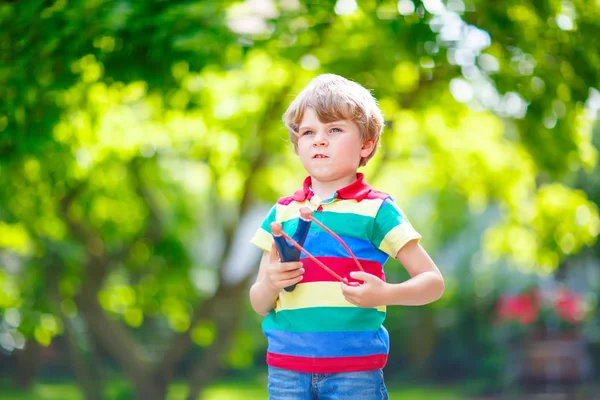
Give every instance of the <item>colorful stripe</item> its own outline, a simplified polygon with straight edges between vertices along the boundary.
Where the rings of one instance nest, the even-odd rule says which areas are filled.
[[[376,247],[379,248],[381,243],[389,231],[398,226],[408,221],[404,214],[392,199],[386,199],[382,204],[375,219],[374,228],[371,239]]]
[[[273,206],[270,210],[268,214],[261,224],[261,228],[265,231],[270,233],[271,232],[270,223],[274,222],[276,221],[277,207]]]
[[[272,234],[268,232],[261,228],[259,228],[252,239],[251,238],[251,243],[255,245],[264,251],[270,252],[272,247],[272,243],[274,242]]]
[[[386,331],[383,328],[376,331],[317,332],[289,332],[281,330],[265,330],[264,332],[268,340],[268,351],[273,353],[305,357],[342,357],[369,356],[375,354],[383,354],[387,353],[389,345],[389,339]]]
[[[337,257],[351,257],[347,251],[335,238],[325,231],[314,231],[309,233],[305,242],[304,249],[315,257],[322,257],[326,256]],[[338,235],[352,251],[357,258],[377,262],[382,265],[387,261],[388,255],[378,250],[369,240],[361,239],[344,235]],[[306,257],[301,254],[301,259]]]
[[[359,203],[354,200],[337,200],[327,204],[327,212],[339,214],[352,214],[365,217],[375,218],[383,201],[382,199],[373,199],[371,200],[364,200]],[[280,204],[276,205],[276,220],[279,222],[284,222],[298,217],[300,213],[299,209],[303,207],[308,207],[314,211],[318,208],[318,205],[307,200],[303,202],[294,202],[287,205]]]
[[[321,357],[317,358],[313,357],[305,357],[284,355],[268,352],[266,360],[267,364],[278,368],[282,368],[301,372],[314,373],[352,372],[373,370],[383,368],[387,362],[387,354],[378,354],[360,357],[345,357],[333,358]]]
[[[393,228],[389,231],[380,244],[379,249],[389,255],[395,258],[401,248],[411,240],[420,240],[421,235],[416,232],[410,223],[406,222]]]
[[[343,214],[327,212],[317,212],[314,217],[325,226],[339,235],[357,237],[362,239],[369,240],[369,233],[373,231],[374,223],[374,218],[364,216],[356,214]],[[283,223],[283,229],[289,234],[295,232],[297,226],[300,218],[293,218]],[[316,232],[324,230],[319,225],[313,222],[310,227],[310,231]]]
[[[291,292],[282,291],[279,296],[276,304],[275,311],[277,312],[285,310],[315,307],[358,307],[348,302],[345,298],[341,290],[342,283],[338,282],[313,282],[311,283],[298,284],[295,289]],[[381,311],[386,311],[385,306],[380,306],[376,308]]]
[[[325,257],[315,257],[320,261],[336,273],[351,282],[362,282],[350,277],[350,272],[360,270],[351,258]],[[301,284],[313,282],[339,282],[337,279],[310,258],[303,258],[301,261],[305,270]],[[383,280],[386,280],[380,263],[372,261],[359,259],[360,264],[366,272],[376,276]]]
[[[313,307],[307,308],[285,310],[277,312],[273,311],[267,315],[263,321],[262,326],[263,330],[281,330],[291,332],[337,332],[360,331],[375,331],[380,328],[386,317],[386,313],[375,308],[345,307]]]
[[[390,198],[390,195],[384,192],[379,191],[371,189],[365,199],[366,200],[372,200],[376,199],[383,200]]]
[[[386,307],[362,308],[349,303],[342,294],[342,284],[316,263],[302,253],[301,258],[305,271],[303,279],[292,292],[281,291],[275,307],[263,321],[263,330],[268,340],[267,363],[272,366],[298,371],[317,373],[360,371],[382,368],[386,365],[389,343],[389,337],[383,325]],[[314,217],[338,235],[357,257],[365,270],[385,281],[383,266],[390,256],[396,256],[398,250],[409,241],[420,237],[388,194],[374,190],[363,182],[361,174],[354,183],[338,191],[331,201],[322,201],[310,191],[310,177],[305,180],[303,188],[291,196],[280,198],[272,208],[253,238],[252,243],[269,252],[273,241],[269,223],[280,222],[288,235],[293,236],[299,222],[299,208],[306,207],[315,210],[321,206],[323,211],[314,211]],[[340,276],[353,281],[348,274],[359,269],[344,246],[313,222],[304,245],[305,249]]]

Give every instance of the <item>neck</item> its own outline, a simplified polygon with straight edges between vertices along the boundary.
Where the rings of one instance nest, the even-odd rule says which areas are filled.
[[[357,178],[356,173],[355,173],[336,180],[332,181],[323,182],[313,177],[311,178],[312,190],[319,198],[323,200],[328,199],[332,197],[336,191],[349,185],[353,183]]]

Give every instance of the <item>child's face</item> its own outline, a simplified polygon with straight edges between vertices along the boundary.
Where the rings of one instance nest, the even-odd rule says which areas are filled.
[[[367,157],[373,149],[373,142],[362,143],[358,126],[353,121],[343,120],[324,124],[319,120],[315,111],[309,107],[305,111],[299,127],[298,154],[303,165],[312,178],[322,182],[330,182],[350,177],[354,177],[362,157]]]

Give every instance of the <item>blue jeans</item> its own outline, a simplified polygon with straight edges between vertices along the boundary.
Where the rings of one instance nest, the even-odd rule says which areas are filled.
[[[268,388],[269,400],[388,400],[388,395],[384,380],[382,369],[369,371],[333,373],[307,373],[288,370],[269,366]]]

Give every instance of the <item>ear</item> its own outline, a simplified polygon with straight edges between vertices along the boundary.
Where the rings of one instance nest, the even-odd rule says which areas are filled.
[[[361,158],[364,158],[369,156],[373,151],[375,147],[375,139],[371,139],[364,142],[361,148],[361,153],[360,151]]]

